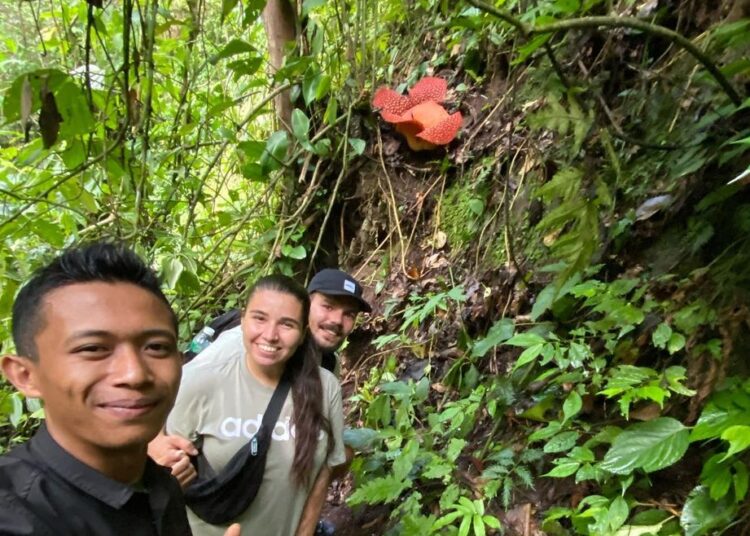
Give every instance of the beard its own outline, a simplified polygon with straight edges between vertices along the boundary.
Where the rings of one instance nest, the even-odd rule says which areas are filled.
[[[337,338],[337,342],[331,343],[326,340],[314,337],[317,347],[323,352],[332,352],[338,349],[344,341],[344,335],[342,327],[336,324],[320,324],[319,326],[320,330],[328,335],[333,335]]]

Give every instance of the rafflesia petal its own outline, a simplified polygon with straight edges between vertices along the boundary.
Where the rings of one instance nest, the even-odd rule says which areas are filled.
[[[419,81],[408,91],[409,95],[409,100],[412,107],[427,101],[433,101],[439,103],[444,101],[447,93],[447,82],[441,78],[435,77],[425,77]]]
[[[381,87],[376,92],[373,98],[372,105],[381,111],[381,114],[386,121],[394,122],[385,116],[399,116],[405,113],[412,106],[410,102],[409,97],[402,95],[391,89],[386,87]]]
[[[448,116],[437,123],[427,128],[418,134],[417,137],[435,145],[446,145],[454,139],[462,125],[462,116],[460,112],[457,112]]]

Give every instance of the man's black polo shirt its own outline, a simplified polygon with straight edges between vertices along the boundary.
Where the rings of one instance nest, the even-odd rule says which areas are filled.
[[[43,425],[32,439],[0,458],[0,535],[109,536],[183,536],[191,534],[187,519],[182,493],[177,482],[167,470],[148,459],[141,486],[136,487],[113,480],[76,459],[55,442]]]

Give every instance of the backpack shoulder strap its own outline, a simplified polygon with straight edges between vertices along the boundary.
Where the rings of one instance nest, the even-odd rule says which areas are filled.
[[[287,397],[291,385],[289,375],[286,368],[276,387],[263,416],[262,423],[272,431],[278,419],[281,410]]]

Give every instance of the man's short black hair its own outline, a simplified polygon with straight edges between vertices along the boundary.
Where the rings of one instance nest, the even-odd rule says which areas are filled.
[[[167,299],[161,290],[158,276],[133,251],[121,244],[99,242],[69,249],[45,266],[37,270],[29,281],[22,287],[15,300],[12,312],[12,332],[17,354],[34,359],[38,359],[35,338],[44,325],[42,312],[43,298],[52,291],[71,284],[93,282],[121,282],[134,284],[150,292],[165,304],[170,312],[175,332],[177,332],[177,319]]]

